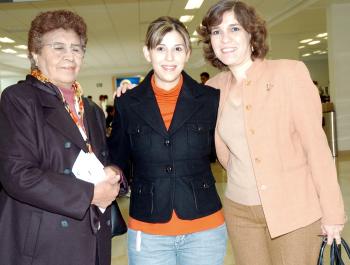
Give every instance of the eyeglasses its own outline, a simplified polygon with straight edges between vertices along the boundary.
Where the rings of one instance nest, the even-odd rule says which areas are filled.
[[[68,49],[67,45],[64,43],[59,42],[56,42],[52,43],[42,45],[44,46],[50,46],[57,55],[61,56],[67,53],[67,52],[71,52],[74,56],[78,58],[82,58],[84,56],[85,52],[85,47],[81,45],[73,44],[72,43]]]

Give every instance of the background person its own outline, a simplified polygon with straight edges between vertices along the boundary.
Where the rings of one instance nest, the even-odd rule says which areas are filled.
[[[205,72],[202,72],[200,75],[201,84],[202,84],[204,85],[209,79],[210,78],[209,73]]]
[[[110,211],[107,207],[115,198],[119,190],[120,171],[113,167],[106,167],[104,170],[108,179],[95,185],[78,179],[72,174],[72,167],[80,151],[92,152],[103,164],[107,163],[104,116],[101,109],[89,100],[83,98],[80,85],[75,81],[83,61],[87,40],[85,23],[81,17],[69,11],[60,10],[41,13],[32,21],[28,36],[28,48],[32,71],[25,80],[7,88],[2,94],[0,105],[0,180],[3,188],[0,192],[0,265],[42,264],[49,265],[111,265],[111,240]],[[107,208],[103,215],[96,207]]]
[[[199,84],[186,74],[183,69],[191,54],[190,38],[185,26],[177,19],[169,17],[160,17],[151,23],[147,31],[144,50],[145,59],[151,63],[153,69],[137,87],[115,100],[116,114],[113,124],[110,149],[112,161],[121,165],[123,169],[127,167],[128,159],[131,158],[133,166],[133,183],[131,191],[128,239],[129,265],[222,265],[226,248],[226,228],[223,217],[220,200],[215,187],[215,180],[211,172],[209,158],[211,150],[214,146],[214,131],[219,100],[219,91]]]
[[[304,64],[298,61],[286,60],[265,60],[268,49],[266,42],[267,30],[264,22],[256,13],[254,8],[240,1],[222,0],[213,5],[205,15],[198,31],[203,41],[205,58],[214,66],[223,71],[205,84],[221,89],[216,135],[216,150],[219,161],[227,171],[228,179],[224,205],[225,217],[237,265],[265,264],[304,265],[316,264],[321,241],[320,234],[327,235],[329,244],[334,238],[339,241],[345,218],[343,202],[336,175],[336,170],[321,123],[322,112],[318,90],[313,84],[308,71]]]

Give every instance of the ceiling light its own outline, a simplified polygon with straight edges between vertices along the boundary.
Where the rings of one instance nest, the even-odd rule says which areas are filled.
[[[200,8],[204,0],[188,0],[187,5],[186,3],[185,9],[196,9]]]
[[[325,33],[321,33],[316,36],[317,37],[321,38],[324,37],[328,36],[328,34],[326,31]]]
[[[5,53],[14,54],[16,54],[18,52],[12,49],[2,49],[1,51]]]
[[[306,53],[302,55],[302,57],[306,57],[312,55],[310,53]]]
[[[298,46],[298,49],[302,49],[306,47],[303,45],[300,46]]]
[[[326,54],[328,52],[326,51],[321,51],[320,54]]]
[[[328,36],[324,37],[325,40],[329,39],[328,38]]]
[[[183,23],[184,23],[192,21],[192,19],[195,17],[192,15],[183,15],[185,16],[181,16],[179,20]]]
[[[312,52],[315,54],[320,54],[322,52],[319,50],[317,50]]]
[[[27,46],[25,45],[18,45],[14,46],[15,48],[20,49],[26,50],[27,48]]]
[[[300,43],[307,43],[313,40],[311,39],[303,39],[305,40],[301,40]]]
[[[308,45],[314,45],[320,43],[320,41],[319,40],[315,40],[310,42],[309,41]]]
[[[5,43],[14,43],[15,41],[7,37],[0,37],[0,42]]]
[[[198,36],[198,34],[196,30],[195,30],[192,35],[194,36]]]
[[[26,58],[27,60],[28,56],[27,54],[17,54],[16,56],[20,57],[21,58]]]
[[[190,40],[192,42],[197,42],[199,39],[196,37],[191,37]]]

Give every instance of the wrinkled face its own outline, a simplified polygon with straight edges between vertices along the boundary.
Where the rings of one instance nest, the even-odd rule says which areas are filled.
[[[60,28],[49,32],[43,35],[42,40],[43,45],[39,54],[32,54],[38,68],[52,83],[59,87],[66,88],[70,88],[77,77],[83,60],[84,52],[79,36],[73,30],[65,30]]]
[[[240,24],[236,18],[234,12],[230,11],[226,11],[223,15],[222,23],[217,26],[213,27],[211,31],[211,43],[215,54],[218,59],[223,63],[227,65],[230,69],[238,67],[244,65],[248,62],[251,62],[251,56],[250,35]]]
[[[191,52],[186,50],[185,43],[181,35],[176,31],[174,30],[165,34],[161,42],[155,48],[150,50],[146,47],[143,49],[146,60],[151,63],[154,71],[155,81],[157,86],[163,89],[168,90],[176,86],[180,78],[181,72],[189,58]]]

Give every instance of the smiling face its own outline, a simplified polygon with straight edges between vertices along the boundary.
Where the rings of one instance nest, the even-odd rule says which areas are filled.
[[[60,28],[49,32],[43,35],[42,40],[43,45],[39,54],[32,54],[38,68],[42,73],[45,76],[56,86],[64,88],[70,88],[76,79],[81,67],[83,57],[75,52],[77,47],[81,47],[81,42],[79,36],[73,31]],[[51,45],[59,43],[61,46],[55,47]],[[61,49],[62,43],[65,48],[65,51]]]
[[[236,18],[234,12],[228,11],[223,14],[222,23],[217,26],[214,26],[211,31],[210,40],[215,54],[218,59],[232,70],[243,67],[245,65],[252,63],[251,54],[250,35],[240,24]]]
[[[146,46],[143,49],[146,60],[151,63],[154,71],[155,82],[157,86],[163,89],[168,90],[176,86],[180,78],[181,72],[189,58],[191,52],[186,49],[185,43],[180,33],[175,30],[173,30],[167,33],[166,33],[160,43],[154,48],[149,50]]]

